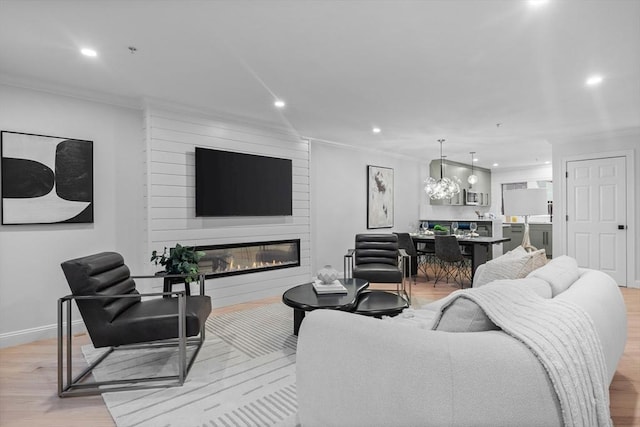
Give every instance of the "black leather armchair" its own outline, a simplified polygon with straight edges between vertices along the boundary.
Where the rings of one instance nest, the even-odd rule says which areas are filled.
[[[404,262],[408,255],[404,250],[399,248],[397,234],[357,234],[355,238],[355,249],[349,251],[345,258],[345,275],[350,274],[354,278],[358,278],[377,283],[396,283],[396,293],[405,295],[410,302],[410,293],[407,295],[404,279]],[[346,262],[350,259],[351,265]]]
[[[211,311],[211,299],[203,295],[204,281],[200,283],[200,295],[186,296],[184,291],[142,294],[137,291],[134,279],[120,254],[113,252],[104,252],[64,262],[61,265],[72,293],[58,300],[58,393],[60,397],[76,395],[98,394],[105,392],[182,385],[204,340],[205,322]],[[178,354],[178,364],[175,375],[159,377],[104,381],[88,383],[84,381],[91,371],[116,350],[131,348],[133,344],[135,348],[158,347],[176,347]],[[108,347],[107,351],[79,375],[72,380],[72,360],[71,301],[75,301],[93,344],[97,348]],[[66,384],[63,380],[63,330],[66,322]],[[187,361],[187,346],[196,347]],[[152,296],[174,296],[170,298],[142,298]],[[65,323],[63,316],[65,303],[67,308]]]

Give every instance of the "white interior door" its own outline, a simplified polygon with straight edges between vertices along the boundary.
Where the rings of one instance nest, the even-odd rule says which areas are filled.
[[[626,199],[626,165],[624,157],[607,158],[567,162],[567,255],[575,257],[580,267],[598,269],[609,274],[621,285],[626,285],[626,240],[627,236]]]

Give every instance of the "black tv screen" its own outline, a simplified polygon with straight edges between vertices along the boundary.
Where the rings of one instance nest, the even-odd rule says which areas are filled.
[[[211,216],[215,217],[232,216],[273,216],[292,215],[292,160],[286,159],[246,154],[195,147],[196,205],[196,216]]]

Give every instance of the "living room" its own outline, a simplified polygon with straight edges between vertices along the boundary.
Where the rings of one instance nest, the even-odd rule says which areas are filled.
[[[121,252],[133,272],[151,274],[158,268],[149,262],[150,252],[179,244],[195,245],[297,238],[302,242],[299,268],[207,280],[206,291],[216,308],[281,295],[287,288],[308,281],[323,264],[342,266],[344,252],[353,246],[356,233],[367,231],[366,167],[371,164],[394,169],[394,226],[381,232],[408,231],[420,218],[434,216],[473,218],[475,207],[430,206],[422,188],[431,161],[440,157],[437,139],[445,138],[444,153],[448,159],[469,163],[469,151],[475,151],[492,173],[493,184],[508,182],[518,173],[521,181],[553,180],[554,195],[564,195],[562,175],[567,161],[617,153],[626,158],[631,175],[627,190],[630,213],[640,212],[639,106],[638,87],[637,26],[626,27],[638,11],[637,2],[600,2],[586,15],[595,20],[594,11],[606,10],[609,16],[595,33],[617,36],[607,44],[627,68],[611,70],[599,89],[616,88],[616,98],[590,92],[578,81],[572,91],[579,105],[590,105],[587,123],[577,122],[563,123],[563,133],[532,132],[528,124],[526,138],[516,140],[517,122],[528,120],[506,106],[472,119],[470,115],[486,105],[440,104],[446,98],[467,98],[466,92],[441,94],[436,91],[422,103],[424,121],[386,123],[383,113],[393,108],[409,115],[405,106],[391,105],[349,90],[348,73],[336,74],[314,57],[305,61],[307,76],[267,68],[256,69],[244,50],[237,50],[234,67],[214,61],[203,65],[179,48],[189,28],[159,37],[156,26],[171,27],[177,8],[156,11],[158,22],[141,35],[135,20],[148,11],[145,2],[78,8],[78,16],[104,15],[104,28],[124,16],[131,32],[110,33],[111,43],[96,39],[100,67],[75,53],[75,45],[61,46],[60,26],[72,34],[77,27],[92,27],[72,20],[77,2],[15,2],[2,0],[0,122],[1,130],[93,141],[94,221],[82,224],[0,225],[0,346],[9,347],[56,336],[56,300],[70,291],[59,265],[65,260],[106,250]],[[196,146],[292,158],[294,171],[293,215],[273,218],[204,218],[193,215],[193,153]],[[352,109],[353,118],[332,124],[334,133],[345,128],[344,137],[299,131],[298,115],[314,116],[321,127],[328,102],[309,112],[296,105],[295,99],[318,97],[313,86],[338,86],[345,95],[334,102]],[[156,47],[154,37],[168,44],[161,56],[168,62],[184,62],[183,72],[162,71],[163,63],[154,63],[158,74],[168,74],[162,93],[139,93],[132,90],[150,75],[136,73],[137,63]],[[236,23],[240,28],[279,23],[278,14],[244,4],[238,7],[214,1],[204,8],[218,20],[247,19]],[[640,288],[638,214],[628,216],[627,287]],[[399,61],[399,56],[425,55],[432,46],[414,52],[390,44],[384,58],[359,58],[361,70]],[[544,81],[572,61],[558,60],[552,53],[536,52],[538,60],[552,65],[541,73],[540,91],[553,91],[560,80]],[[335,13],[314,2],[288,13],[303,12],[293,30],[316,28],[310,15],[320,14],[329,24]],[[272,106],[271,83],[259,78],[281,72],[292,84],[273,84],[278,94],[289,101],[282,111]],[[226,77],[234,73],[214,67],[227,67],[245,72],[239,82],[222,81],[212,90],[202,89],[217,70]],[[374,30],[385,23],[384,15],[397,7],[383,1],[381,10],[358,4],[376,17],[361,30]],[[550,118],[539,127],[549,127],[566,114],[563,103],[551,96],[544,114]],[[500,97],[487,90],[485,97],[497,96],[494,106],[520,94],[520,81],[506,82]],[[567,253],[565,230],[561,221],[554,223],[554,256]],[[184,103],[178,80],[198,80],[201,94],[191,88],[195,103]],[[488,159],[490,137],[511,159],[495,161]],[[59,74],[77,67],[82,80],[60,80]],[[269,39],[276,45],[301,34],[292,30]],[[326,49],[336,49],[342,41],[326,29]],[[18,25],[38,41],[14,41]],[[337,22],[356,16],[362,10],[351,5]],[[131,62],[126,68],[111,67],[108,56]],[[377,117],[362,117],[365,104],[375,104]],[[418,84],[396,88],[409,100]],[[566,200],[557,197],[553,209],[560,214],[566,211]],[[382,71],[406,70],[412,64],[402,61]],[[59,22],[47,31],[39,32],[40,21]],[[287,94],[295,79],[306,92]],[[389,85],[409,77],[399,73],[383,83]],[[221,25],[209,39],[218,40],[228,26]],[[454,52],[467,37],[442,48]],[[57,63],[53,55],[61,51],[71,58]],[[500,19],[516,19],[512,5]],[[524,146],[533,145],[540,158],[536,161]],[[221,90],[225,86],[236,88],[236,99]],[[350,46],[343,55],[358,57],[356,46]],[[528,27],[535,18],[527,12],[521,19]],[[494,203],[487,211],[501,215],[500,204]],[[20,61],[11,60],[17,49],[25,49]],[[119,82],[120,92],[110,93],[105,89]],[[48,59],[27,52],[34,46]],[[405,131],[412,148],[403,150]],[[276,57],[271,67],[287,67]],[[451,77],[461,79],[472,67]],[[152,283],[147,290],[158,290],[162,284]],[[293,7],[289,2],[276,2],[278,7]],[[404,9],[400,17],[407,20],[411,12]],[[372,126],[380,126],[380,134],[371,133]],[[450,25],[459,31],[459,23],[451,19]],[[507,138],[494,135],[501,131],[509,132]],[[481,127],[491,128],[472,138]],[[484,67],[491,61],[475,58]],[[219,96],[219,103],[203,104]],[[252,43],[239,36],[238,44]],[[496,1],[491,10],[504,8]],[[430,19],[446,10],[435,10]],[[500,200],[495,189],[491,200]],[[465,14],[464,22],[475,19]],[[278,47],[271,54],[283,54]],[[423,74],[430,71],[416,67]]]

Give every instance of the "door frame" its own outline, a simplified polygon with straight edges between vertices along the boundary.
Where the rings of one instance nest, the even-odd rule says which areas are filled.
[[[554,221],[553,254],[567,254],[568,240],[568,228],[566,224],[567,206],[567,180],[568,162],[574,161],[595,160],[617,157],[625,157],[626,181],[626,224],[627,228],[626,251],[626,267],[627,287],[640,288],[640,280],[636,280],[635,276],[636,244],[636,236],[639,232],[635,229],[636,223],[635,207],[636,203],[633,189],[635,184],[635,161],[634,150],[617,150],[562,157],[560,163],[559,185],[553,188],[559,190],[558,198],[554,197],[554,217],[559,219]],[[556,210],[556,199],[560,202]]]

